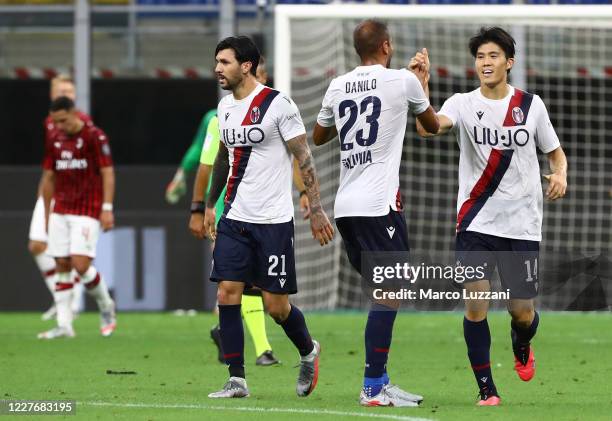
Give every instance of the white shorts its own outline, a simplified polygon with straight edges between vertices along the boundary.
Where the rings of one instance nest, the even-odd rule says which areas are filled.
[[[33,241],[37,241],[41,242],[46,243],[48,239],[47,233],[45,225],[45,217],[44,202],[42,197],[40,196],[37,200],[32,216],[29,233],[29,239]]]
[[[51,213],[49,220],[49,236],[47,253],[53,257],[67,257],[73,255],[82,255],[94,258],[96,253],[96,247],[100,230],[100,224],[98,220],[87,216],[63,214]]]

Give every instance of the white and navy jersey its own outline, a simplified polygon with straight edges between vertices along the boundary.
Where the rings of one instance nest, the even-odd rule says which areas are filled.
[[[292,159],[285,142],[305,133],[305,129],[297,107],[290,98],[270,88],[259,84],[249,96],[241,100],[236,100],[230,93],[219,102],[218,111],[220,138],[229,151],[230,169],[227,185],[224,214],[227,218],[252,223],[282,223],[290,221],[294,214],[291,192],[292,174]]]
[[[559,140],[550,121],[546,108],[539,96],[509,86],[509,93],[504,99],[494,100],[484,97],[478,89],[467,93],[454,95],[445,102],[439,113],[448,117],[453,123],[452,130],[456,133],[460,149],[457,232],[470,231],[514,239],[541,241],[541,231],[543,208],[543,196],[536,147],[546,154],[560,147]]]
[[[409,71],[388,69],[379,64],[370,66],[359,66],[352,71],[333,80],[326,93],[317,120],[318,124],[323,127],[336,126],[339,136],[341,161],[340,180],[334,208],[334,218],[357,216],[382,216],[388,214],[390,208],[397,211],[402,209],[399,187],[399,169],[408,115],[409,111],[417,115],[423,113],[429,106],[429,102],[416,76]]]

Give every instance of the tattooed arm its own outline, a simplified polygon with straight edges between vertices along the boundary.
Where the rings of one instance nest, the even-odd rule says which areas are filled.
[[[323,246],[331,241],[334,235],[334,229],[322,207],[320,199],[319,185],[314,164],[305,133],[296,137],[286,142],[288,148],[298,162],[301,175],[310,204],[310,221],[312,234]]]

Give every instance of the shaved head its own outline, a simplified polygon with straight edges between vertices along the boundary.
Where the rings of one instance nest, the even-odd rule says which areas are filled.
[[[357,53],[361,59],[372,57],[376,55],[385,41],[390,41],[388,29],[386,24],[380,21],[369,19],[358,24],[353,33],[354,47]]]

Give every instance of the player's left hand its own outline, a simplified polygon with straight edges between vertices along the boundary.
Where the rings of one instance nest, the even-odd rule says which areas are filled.
[[[551,201],[564,197],[566,192],[567,187],[567,183],[566,176],[558,174],[551,174],[542,176],[549,182],[548,187],[546,191],[546,198]]]
[[[303,215],[303,219],[305,220],[309,218],[311,210],[310,209],[310,204],[308,196],[305,194],[301,194],[299,199],[300,209]]]
[[[180,167],[176,172],[172,180],[168,185],[166,189],[165,195],[166,201],[170,204],[176,204],[185,193],[186,193],[187,189],[186,179],[184,171]]]
[[[321,246],[325,245],[332,241],[334,234],[334,229],[323,209],[319,207],[319,208],[311,211],[310,218],[311,231],[314,238],[319,241]]]
[[[114,215],[112,211],[102,211],[100,215],[100,221],[101,227],[104,232],[111,230],[114,226]]]

